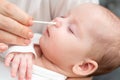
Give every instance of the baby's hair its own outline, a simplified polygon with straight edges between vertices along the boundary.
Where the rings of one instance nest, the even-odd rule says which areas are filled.
[[[94,42],[90,51],[88,54],[88,57],[94,60],[98,63],[98,69],[92,74],[88,76],[94,76],[104,74],[110,72],[115,69],[119,67],[120,65],[120,21],[118,17],[116,16],[110,11],[100,6],[93,5],[95,6],[93,7],[95,7],[93,11],[96,10],[98,11],[96,11],[95,12],[99,11],[98,12],[99,16],[100,17],[95,17],[100,19],[98,20],[102,19],[100,18],[105,19],[101,21],[103,24],[97,26],[101,27],[99,26],[103,27],[103,25],[105,29],[104,32],[106,33],[102,33],[102,29],[101,31],[99,30],[100,32],[91,31],[91,36],[93,36],[93,38],[95,42]],[[107,29],[110,27],[110,28],[108,31]]]

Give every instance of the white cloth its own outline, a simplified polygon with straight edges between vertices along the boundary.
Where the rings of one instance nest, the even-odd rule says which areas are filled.
[[[49,70],[35,65],[33,66],[32,79],[33,80],[65,80],[67,77],[63,75]],[[0,61],[0,69],[3,69],[1,70],[0,71],[0,80],[18,80],[17,76],[16,78],[12,78],[10,72],[10,67],[6,67],[3,62]]]
[[[34,18],[34,20],[37,20],[50,21],[56,17],[59,16],[63,16],[71,9],[80,4],[87,2],[97,3],[98,5],[99,1],[100,0],[7,0],[15,4],[23,10]],[[45,25],[41,24],[35,24],[30,28],[34,31],[33,32],[37,33],[41,33],[45,28]]]
[[[40,34],[35,33],[31,41],[33,41],[29,44],[31,45],[25,46],[10,46],[9,49],[2,53],[0,53],[0,57],[1,56],[4,58],[9,54],[13,52],[29,52],[34,54],[36,58],[36,54],[34,48],[34,44],[38,44],[39,46],[39,40],[41,36]]]
[[[32,80],[65,80],[67,77],[61,74],[55,72],[41,67],[34,65],[33,68]]]

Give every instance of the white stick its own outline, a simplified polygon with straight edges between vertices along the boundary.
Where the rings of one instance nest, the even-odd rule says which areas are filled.
[[[33,23],[45,24],[51,24],[55,25],[56,23],[57,22],[52,22],[40,21],[35,21],[34,19]]]

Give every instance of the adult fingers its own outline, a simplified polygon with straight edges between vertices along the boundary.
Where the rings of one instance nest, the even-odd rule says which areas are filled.
[[[27,38],[32,38],[33,36],[32,31],[30,30],[31,29],[23,25],[8,17],[4,16],[0,14],[0,29],[5,31],[8,32],[13,33],[15,35],[22,36],[20,37]]]
[[[0,42],[6,43],[9,44],[13,44],[22,45],[26,45],[30,43],[30,40],[29,39],[25,39],[18,36],[12,34],[8,32],[0,30]]]
[[[6,44],[2,43],[0,43],[0,52],[3,52],[8,49],[8,46]]]
[[[6,0],[0,0],[0,13],[13,19],[25,25],[29,25],[30,23],[31,17],[28,15],[23,11],[15,5],[11,3]]]

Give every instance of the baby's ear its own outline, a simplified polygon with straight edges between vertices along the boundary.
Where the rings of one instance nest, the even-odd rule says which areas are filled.
[[[76,63],[73,67],[72,69],[73,73],[79,76],[84,76],[82,77],[87,76],[91,74],[97,70],[98,66],[97,62],[93,60],[89,59],[86,59],[86,60],[79,62],[81,63]]]

